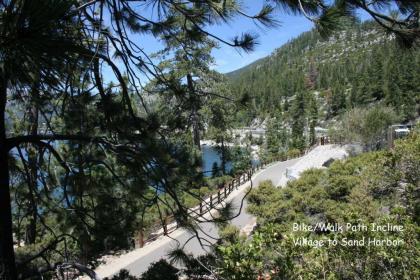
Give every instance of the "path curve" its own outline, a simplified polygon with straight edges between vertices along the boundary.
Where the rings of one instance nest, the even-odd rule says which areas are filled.
[[[132,275],[139,276],[148,269],[150,264],[166,257],[169,251],[177,246],[177,240],[180,244],[184,244],[193,235],[182,228],[175,230],[167,236],[162,236],[158,238],[153,242],[145,245],[143,248],[139,248],[111,260],[96,269],[96,273],[101,277],[110,277],[122,269],[128,270]],[[343,158],[345,155],[343,147],[333,145],[319,146],[303,157],[281,162],[277,162],[261,170],[252,176],[252,182],[253,187],[257,187],[261,181],[270,180],[275,184],[281,180],[283,180],[287,170],[297,170],[301,171],[308,168],[321,167],[324,162],[330,158]],[[242,210],[238,216],[232,220],[232,224],[242,229],[248,228],[255,222],[255,218],[245,211],[247,204],[244,198],[247,188],[252,184],[248,181],[236,189],[227,197],[225,201],[232,201],[238,212],[242,201],[243,205]],[[211,223],[203,223],[201,228],[203,232],[199,235],[213,243],[217,240],[208,237],[207,234],[217,239],[218,235],[217,228]],[[185,251],[191,253],[196,256],[206,252],[200,245],[196,239],[192,239],[185,247]],[[210,213],[203,215],[209,219]],[[303,164],[311,161],[311,164]],[[294,165],[297,168],[293,169]]]

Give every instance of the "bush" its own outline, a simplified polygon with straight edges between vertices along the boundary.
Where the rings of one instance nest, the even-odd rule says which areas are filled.
[[[130,275],[128,271],[124,269],[121,269],[119,273],[113,276],[110,280],[139,280],[141,279],[134,276]],[[108,280],[108,278],[103,279],[106,280]]]
[[[163,280],[161,279],[170,280],[175,280],[179,279],[177,274],[179,270],[170,264],[166,261],[166,260],[162,259],[159,261],[151,264],[146,272],[143,273],[140,279],[143,280]]]
[[[256,216],[261,226],[251,238],[245,239],[240,238],[232,243],[227,242],[219,247],[220,260],[218,269],[226,279],[257,279],[258,275],[270,274],[272,279],[402,279],[419,279],[418,260],[420,256],[420,250],[418,243],[420,202],[420,172],[420,135],[414,132],[410,137],[396,142],[394,150],[367,153],[341,161],[336,161],[327,169],[313,169],[303,172],[300,178],[291,182],[284,188],[276,188],[269,182],[264,182],[249,194],[247,211]],[[320,231],[293,230],[295,223],[310,225],[322,223],[362,225],[367,226],[368,230]],[[402,241],[397,245],[371,246],[349,246],[343,243],[343,239],[350,240],[377,240]],[[338,240],[338,245],[310,246],[298,245],[293,241],[304,238],[311,240]],[[402,231],[371,231],[371,223],[386,225],[404,226]]]
[[[227,183],[232,180],[232,177],[228,175],[218,177],[209,179],[208,178],[207,182],[209,186],[209,187],[214,189],[220,187],[218,186],[222,186],[226,183]]]
[[[193,207],[198,205],[200,201],[197,197],[203,198],[204,197],[215,191],[213,189],[213,191],[208,187],[204,186],[199,189],[193,189],[189,191],[197,196],[198,197],[192,196],[194,195],[184,193],[182,197],[183,201],[184,204],[188,207]],[[223,178],[221,177],[220,177],[216,179]],[[214,179],[213,179],[211,180],[216,180]]]
[[[373,150],[382,145],[386,138],[386,131],[390,125],[398,121],[398,117],[392,108],[379,105],[369,108],[355,108],[343,115],[340,126],[340,129],[331,130],[332,134],[331,136],[336,140],[338,139],[344,142],[360,142],[364,145],[366,150]]]
[[[299,157],[301,155],[301,151],[298,149],[291,149],[287,151],[287,158],[289,159]]]
[[[228,225],[221,229],[219,232],[220,239],[224,241],[223,242],[233,243],[234,242],[238,239],[240,231],[238,227],[234,226],[235,225],[228,224]]]

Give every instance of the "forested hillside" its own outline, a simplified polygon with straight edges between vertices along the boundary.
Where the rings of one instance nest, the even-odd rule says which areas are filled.
[[[344,30],[338,31],[328,39],[324,39],[315,31],[306,32],[283,46],[267,57],[236,71],[227,74],[230,80],[233,91],[240,96],[246,95],[251,97],[250,108],[239,113],[238,118],[244,125],[256,117],[262,118],[277,116],[283,112],[287,112],[293,104],[293,99],[300,93],[305,94],[304,98],[307,104],[312,97],[316,97],[319,103],[321,120],[329,119],[349,109],[359,106],[363,106],[380,101],[385,105],[392,106],[402,121],[406,121],[414,117],[419,112],[415,105],[419,103],[420,74],[418,70],[420,65],[420,51],[411,49],[403,50],[397,46],[392,35],[386,34],[373,22],[355,23]]]

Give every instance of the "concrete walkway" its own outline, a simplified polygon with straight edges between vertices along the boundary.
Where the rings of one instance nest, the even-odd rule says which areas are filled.
[[[151,263],[158,261],[162,258],[167,258],[168,252],[179,244],[184,245],[188,240],[184,250],[197,256],[205,253],[206,249],[201,246],[196,238],[190,239],[193,235],[183,229],[177,229],[167,236],[161,236],[157,240],[146,245],[142,248],[136,249],[126,254],[111,259],[96,269],[96,273],[101,277],[109,277],[116,273],[122,269],[126,269],[133,275],[139,276],[148,268]],[[310,168],[317,168],[322,167],[323,163],[330,159],[340,159],[347,156],[344,147],[333,145],[326,145],[317,147],[303,157],[273,164],[255,174],[252,178],[252,186],[257,187],[259,183],[266,180],[270,180],[277,185],[283,185],[292,178],[298,178],[301,172]],[[231,201],[240,215],[232,220],[232,224],[243,230],[249,231],[255,223],[255,217],[250,215],[245,211],[247,204],[244,198],[247,190],[251,183],[248,181],[232,192],[225,201]],[[218,234],[218,230],[214,224],[207,222],[203,222],[201,228],[200,237],[206,239],[208,243],[203,245],[215,244]],[[215,211],[203,215],[208,220]],[[239,210],[242,203],[242,211]],[[286,176],[286,171],[290,175]]]
[[[192,237],[192,234],[183,229],[178,229],[167,236],[160,236],[157,240],[146,245],[142,248],[136,249],[126,254],[119,256],[110,258],[105,264],[99,266],[95,271],[102,278],[109,277],[116,273],[122,269],[126,269],[133,275],[139,276],[148,268],[150,264],[159,260],[167,257],[168,252],[179,244],[183,245],[188,240]],[[255,222],[255,218],[244,211],[247,205],[244,197],[248,188],[252,184],[248,181],[235,190],[227,197],[226,201],[231,201],[239,214],[241,204],[242,202],[242,210],[238,216],[232,220],[232,224],[242,229],[252,226]],[[270,180],[274,182],[279,179],[286,170],[287,167],[292,167],[299,159],[293,159],[288,161],[275,163],[256,173],[252,178],[252,183],[253,187],[258,186],[261,181]],[[209,243],[214,244],[218,235],[218,230],[213,223],[204,222],[201,227],[200,237],[206,239]],[[185,251],[198,256],[206,252],[198,242],[196,238],[189,240],[185,247]],[[210,215],[215,213],[215,211],[212,213],[207,213],[204,218],[210,218]]]
[[[323,164],[331,159],[334,160],[346,158],[348,154],[346,150],[346,146],[330,144],[329,145],[317,146],[310,152],[302,157],[292,166],[287,168],[287,172],[281,176],[279,180],[272,182],[277,186],[284,186],[289,180],[293,180],[299,178],[302,172],[309,169],[314,168],[323,168]]]

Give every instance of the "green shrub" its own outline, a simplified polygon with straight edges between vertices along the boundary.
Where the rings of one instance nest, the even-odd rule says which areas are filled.
[[[286,154],[288,159],[299,157],[301,155],[301,151],[298,149],[292,149],[288,150]]]
[[[121,269],[118,274],[114,275],[110,280],[139,280],[141,279],[134,276],[130,275],[128,271],[124,269]],[[109,279],[107,278],[103,279],[105,280]]]
[[[232,243],[228,242],[219,247],[220,258],[218,265],[222,275],[228,279],[257,279],[258,275],[270,274],[273,279],[419,279],[418,261],[420,257],[420,248],[418,244],[420,202],[420,136],[414,132],[409,138],[396,142],[394,150],[367,153],[341,161],[336,161],[327,169],[313,169],[303,172],[300,178],[289,183],[283,188],[275,188],[269,181],[263,182],[248,195],[248,211],[256,216],[261,227],[250,239],[238,239]],[[294,223],[310,225],[328,223],[366,225],[371,228],[371,223],[403,226],[403,231],[378,231],[366,230],[335,232],[313,232],[301,230],[293,230]],[[343,245],[315,247],[295,245],[294,240],[304,237],[316,241],[337,239],[368,240],[403,240],[396,246],[347,246]]]
[[[159,261],[151,264],[146,272],[143,273],[140,279],[143,280],[163,280],[161,279],[170,280],[175,280],[179,279],[177,274],[179,270],[170,264],[166,261],[166,260],[162,259]]]

